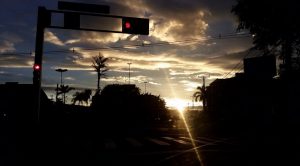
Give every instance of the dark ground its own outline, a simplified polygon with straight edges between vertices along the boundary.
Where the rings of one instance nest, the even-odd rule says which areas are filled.
[[[102,122],[94,121],[82,114],[74,116],[67,116],[70,118],[55,118],[40,124],[38,129],[34,123],[10,121],[1,120],[0,157],[1,165],[15,165],[20,161],[27,161],[34,163],[40,160],[50,163],[57,163],[64,162],[77,164],[79,162],[85,162],[85,166],[94,163],[101,165],[141,165],[152,166],[156,165],[161,166],[197,166],[201,165],[208,166],[229,166],[292,165],[300,165],[300,153],[299,151],[300,143],[299,131],[297,125],[287,123],[286,121],[269,125],[258,126],[255,122],[249,125],[244,125],[240,122],[226,122],[206,123],[205,119],[197,118],[193,120],[189,119],[190,125],[194,122],[192,133],[194,142],[194,146],[187,132],[182,126],[175,128],[165,126],[161,127],[157,125],[153,128],[147,128],[140,126],[127,126],[123,121],[122,123],[102,120]],[[195,151],[195,149],[199,153],[200,163]]]

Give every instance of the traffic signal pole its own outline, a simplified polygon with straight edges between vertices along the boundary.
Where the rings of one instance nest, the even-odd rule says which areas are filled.
[[[41,81],[42,71],[41,73],[42,67],[43,45],[44,41],[44,32],[48,21],[46,15],[47,15],[47,11],[45,7],[39,7],[38,10],[37,27],[36,34],[35,53],[35,57],[33,73],[33,82],[35,94],[35,97],[34,104],[37,117],[36,118],[38,124],[40,121],[40,106],[41,86]],[[35,67],[38,66],[40,67]]]
[[[35,98],[34,99],[34,107],[37,117],[35,117],[38,124],[40,122],[41,114],[41,89],[42,69],[43,71],[42,65],[44,34],[45,28],[50,28],[69,29],[76,30],[93,31],[113,33],[123,33],[145,35],[149,35],[149,19],[130,17],[119,16],[111,15],[107,15],[109,12],[109,6],[98,5],[88,4],[69,2],[60,2],[59,0],[58,5],[60,10],[48,10],[44,7],[38,7],[37,27],[36,32],[35,55],[35,59],[33,69],[33,81]],[[80,25],[80,15],[102,17],[117,18],[122,19],[122,30],[120,31],[97,29],[82,28]],[[57,26],[51,25],[51,13],[62,13],[64,16],[64,26]],[[103,13],[105,14],[98,14]]]

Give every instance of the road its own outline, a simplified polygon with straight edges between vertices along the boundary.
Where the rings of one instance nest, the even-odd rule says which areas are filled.
[[[64,127],[60,125],[43,128],[38,132],[24,128],[12,130],[12,127],[2,131],[3,134],[0,139],[0,165],[8,165],[4,163],[11,165],[18,160],[30,160],[32,161],[41,160],[49,162],[56,162],[64,161],[70,163],[79,162],[83,161],[87,163],[92,162],[92,164],[118,166],[124,165],[137,166],[209,166],[274,165],[288,165],[287,162],[293,163],[298,162],[299,156],[297,141],[297,137],[285,137],[284,141],[274,141],[274,138],[281,138],[279,137],[259,137],[252,134],[247,134],[243,138],[231,137],[229,138],[221,137],[204,136],[192,131],[192,139],[184,128],[178,129],[164,128],[166,129],[140,130],[137,129],[129,131],[118,128],[109,128],[105,126],[101,129],[87,125],[84,126],[81,124],[77,126],[72,124]],[[105,132],[103,128],[107,129]]]
[[[296,147],[293,152],[284,144],[266,144],[269,142],[247,140],[245,141],[235,138],[216,138],[200,136],[195,133],[192,140],[187,133],[182,130],[160,130],[148,132],[140,132],[138,131],[126,133],[121,132],[107,133],[100,131],[92,133],[88,131],[86,133],[78,132],[71,132],[62,129],[60,133],[54,133],[47,130],[43,137],[30,136],[27,132],[22,135],[15,135],[9,139],[2,139],[0,159],[0,165],[8,165],[4,163],[11,165],[17,159],[34,161],[39,160],[58,163],[62,161],[70,163],[83,162],[101,165],[122,166],[120,165],[141,166],[212,166],[271,165],[291,165],[286,162],[293,163],[299,159],[297,154],[299,154]],[[13,139],[20,138],[19,141]]]
[[[47,160],[59,160],[72,161],[76,160],[93,162],[102,165],[129,165],[164,166],[169,166],[183,165],[187,166],[212,165],[218,164],[221,162],[227,162],[229,156],[239,154],[234,148],[232,139],[211,138],[196,136],[191,139],[187,133],[181,131],[177,132],[173,130],[171,131],[166,131],[152,132],[140,134],[109,134],[101,133],[96,135],[81,137],[79,138],[73,135],[64,137],[63,140],[59,139],[48,139],[49,142],[43,142],[42,149],[41,151],[45,151],[41,157]],[[211,156],[219,157],[218,162],[213,158]],[[225,159],[222,154],[227,156]]]

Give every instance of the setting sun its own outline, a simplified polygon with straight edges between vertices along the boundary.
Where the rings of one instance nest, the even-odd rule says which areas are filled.
[[[173,98],[171,99],[166,99],[166,104],[167,106],[175,109],[179,111],[179,112],[183,112],[187,106],[187,101],[186,101],[182,99],[177,98]]]

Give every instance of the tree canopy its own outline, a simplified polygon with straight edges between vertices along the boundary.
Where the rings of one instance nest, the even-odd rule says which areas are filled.
[[[259,48],[265,48],[269,46],[279,45],[286,40],[290,40],[293,44],[298,46],[300,41],[300,20],[296,18],[298,18],[300,14],[300,7],[297,1],[291,0],[276,0],[278,1],[270,0],[238,0],[236,5],[232,9],[233,13],[238,16],[239,22],[238,30],[247,29],[254,35],[254,44]]]
[[[237,30],[248,29],[253,36],[253,42],[256,48],[262,50],[267,51],[271,48],[280,46],[281,50],[281,55],[284,61],[285,69],[290,70],[292,65],[292,56],[295,55],[295,49],[298,53],[300,49],[300,19],[297,18],[300,16],[300,7],[297,1],[291,0],[276,0],[278,1],[270,0],[237,0],[237,4],[232,8],[232,12],[237,16],[239,20],[239,24]]]
[[[108,58],[105,58],[100,52],[98,56],[96,56],[92,57],[92,67],[93,67],[95,72],[97,72],[97,90],[98,94],[100,90],[100,81],[101,77],[105,77],[106,76],[106,72],[109,70],[107,64]]]
[[[97,112],[102,117],[106,117],[102,121],[106,123],[118,123],[124,125],[132,125],[136,126],[141,125],[151,125],[157,120],[165,123],[169,123],[168,121],[170,117],[167,109],[165,105],[165,101],[159,96],[152,95],[147,93],[142,95],[139,88],[133,84],[112,84],[104,87],[102,91],[99,95],[93,97],[91,108]]]

